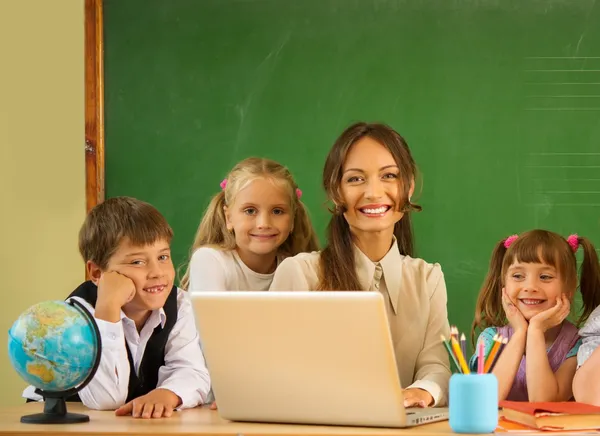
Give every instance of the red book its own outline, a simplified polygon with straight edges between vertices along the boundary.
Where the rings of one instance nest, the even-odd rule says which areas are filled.
[[[600,407],[582,403],[574,402],[547,402],[541,403],[505,401],[501,401],[499,406],[503,408],[504,419],[526,425],[533,428],[543,430],[593,430],[600,429]]]

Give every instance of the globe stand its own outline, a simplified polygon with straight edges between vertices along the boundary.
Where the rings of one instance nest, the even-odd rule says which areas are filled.
[[[65,400],[62,396],[61,398],[45,398],[44,412],[22,416],[20,420],[22,423],[41,424],[66,424],[88,422],[90,421],[89,416],[84,414],[68,413]]]
[[[88,310],[80,303],[76,300],[72,299],[68,303],[80,309],[89,320],[94,329],[97,342],[97,350],[93,366],[88,376],[79,386],[60,392],[51,392],[35,389],[36,394],[41,395],[44,399],[44,409],[43,413],[32,414],[22,416],[20,420],[22,423],[37,424],[67,424],[89,422],[90,419],[88,415],[67,412],[66,399],[74,395],[92,380],[100,364],[102,347],[100,333],[94,318]]]

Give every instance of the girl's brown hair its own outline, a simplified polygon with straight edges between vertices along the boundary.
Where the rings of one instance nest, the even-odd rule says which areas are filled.
[[[409,211],[420,211],[421,207],[410,202],[409,192],[417,176],[417,169],[407,144],[400,134],[385,124],[359,122],[348,127],[335,142],[327,157],[323,172],[323,186],[329,198],[334,204],[333,214],[327,229],[327,244],[320,256],[320,277],[318,289],[323,290],[360,290],[361,286],[356,273],[352,236],[347,222],[343,214],[346,210],[340,189],[344,163],[351,147],[362,138],[368,137],[373,139],[389,150],[399,168],[400,197],[396,201],[396,205],[405,215],[395,225],[394,231],[400,254],[413,256],[413,235]]]
[[[566,291],[575,292],[577,288],[577,264],[574,250],[565,238],[553,232],[537,229],[524,233],[518,237],[506,248],[505,243],[506,239],[497,243],[492,253],[488,272],[478,297],[471,332],[471,338],[474,343],[477,328],[481,330],[491,326],[497,327],[505,325],[507,321],[502,305],[502,293],[508,269],[514,262],[527,263],[542,263],[555,267],[563,282]],[[577,322],[578,326],[584,322],[595,308],[600,304],[600,269],[598,257],[594,247],[587,238],[574,236],[578,244],[583,250],[583,260],[580,271],[579,289],[582,295],[583,311]]]
[[[236,248],[236,242],[234,234],[227,229],[224,206],[233,204],[237,193],[246,187],[253,181],[259,178],[269,179],[281,186],[288,192],[290,199],[291,211],[293,218],[293,230],[289,236],[279,248],[278,253],[284,256],[292,256],[302,252],[318,251],[318,241],[306,208],[297,195],[298,186],[287,168],[275,161],[263,158],[252,157],[243,160],[234,166],[228,175],[225,187],[213,197],[202,218],[190,251],[190,257],[199,248],[203,246],[210,246],[225,250],[232,250]],[[189,263],[180,284],[181,289],[187,289],[189,282]]]

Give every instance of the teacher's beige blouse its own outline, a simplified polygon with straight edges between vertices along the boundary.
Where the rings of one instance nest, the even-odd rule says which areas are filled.
[[[441,334],[449,338],[449,326],[447,314],[447,293],[443,274],[439,265],[428,263],[421,259],[401,255],[395,242],[386,256],[378,262],[373,262],[355,246],[354,248],[358,278],[364,290],[380,292],[384,297],[396,358],[400,380],[404,388],[420,388],[429,392],[434,399],[434,406],[442,406],[446,404],[450,372],[448,356],[440,338]],[[286,259],[277,267],[270,291],[299,291],[316,290],[319,282],[319,252],[299,254]]]

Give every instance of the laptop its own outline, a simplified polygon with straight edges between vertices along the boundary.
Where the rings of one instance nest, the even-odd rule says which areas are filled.
[[[448,419],[448,408],[405,408],[383,298],[378,292],[263,292],[229,291],[225,292],[204,292],[191,294],[197,324],[220,416],[231,421],[400,428]]]

